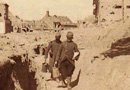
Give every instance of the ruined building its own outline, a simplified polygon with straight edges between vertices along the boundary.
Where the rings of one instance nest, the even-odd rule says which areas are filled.
[[[28,26],[34,30],[47,30],[52,31],[55,30],[53,31],[68,29],[73,28],[77,28],[77,25],[72,22],[67,16],[63,16],[51,15],[50,16],[49,11],[46,11],[46,15],[40,20],[31,20],[33,21],[29,20],[31,21],[25,20],[23,20]]]
[[[51,16],[49,13],[49,11],[47,11],[45,16],[42,18],[41,23],[44,23],[42,24],[46,26],[44,26],[45,28],[43,29],[50,30],[61,30],[73,28],[77,28],[77,25],[72,22],[67,16],[59,16],[55,15]]]
[[[93,11],[93,13],[96,17],[99,23],[104,22],[104,23],[108,23],[117,21],[124,20],[130,17],[130,0],[93,0],[93,4],[95,8]]]
[[[67,16],[59,16],[55,15],[51,16],[49,13],[49,11],[47,11],[45,16],[40,20],[25,20],[21,19],[18,15],[14,16],[8,9],[9,5],[5,3],[0,3],[0,33],[16,32],[20,33],[23,32],[32,32],[34,30],[56,30],[54,31],[59,30],[61,30],[73,28],[77,28],[77,25],[72,22]]]
[[[8,17],[8,6],[9,8],[8,4],[4,3],[0,3],[0,33],[8,33],[12,31],[13,31],[13,27],[11,26],[11,22]]]

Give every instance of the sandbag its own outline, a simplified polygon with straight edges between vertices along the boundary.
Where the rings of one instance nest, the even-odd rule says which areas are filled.
[[[44,63],[42,65],[42,70],[43,72],[47,72],[48,66],[48,64]]]
[[[60,76],[59,69],[58,68],[54,66],[52,69],[53,77],[54,78],[58,78]]]

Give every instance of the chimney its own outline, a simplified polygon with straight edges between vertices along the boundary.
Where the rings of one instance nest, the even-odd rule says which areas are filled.
[[[50,11],[46,11],[46,16],[49,17],[50,17],[49,12]]]

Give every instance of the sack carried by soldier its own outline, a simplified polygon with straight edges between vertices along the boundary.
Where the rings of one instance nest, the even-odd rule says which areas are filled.
[[[59,69],[58,68],[54,66],[52,69],[53,74],[53,78],[58,78],[60,76]]]
[[[42,70],[43,72],[47,72],[48,66],[48,64],[44,63],[42,65]]]

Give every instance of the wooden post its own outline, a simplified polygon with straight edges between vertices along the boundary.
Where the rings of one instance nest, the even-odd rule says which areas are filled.
[[[122,0],[122,18],[124,23],[125,15],[125,10],[124,12],[125,5],[124,0]]]
[[[98,0],[98,25],[100,25],[101,19],[101,12],[100,14],[101,10],[100,12],[101,8],[101,4],[100,0]]]

